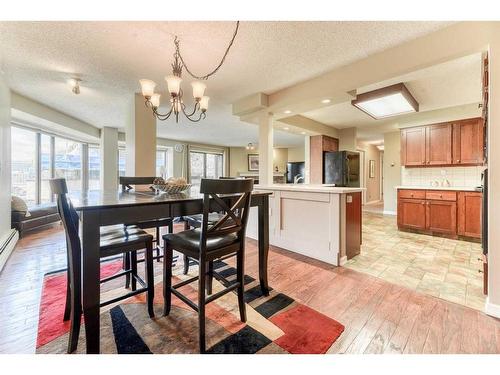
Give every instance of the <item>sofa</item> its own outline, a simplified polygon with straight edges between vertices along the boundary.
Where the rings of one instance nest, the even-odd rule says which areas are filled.
[[[29,231],[42,228],[46,226],[60,221],[56,203],[49,203],[34,206],[29,208],[28,211],[20,210],[13,205],[11,212],[11,227],[17,229],[21,238]]]

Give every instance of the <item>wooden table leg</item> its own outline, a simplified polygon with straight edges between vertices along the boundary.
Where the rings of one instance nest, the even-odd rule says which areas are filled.
[[[89,354],[100,354],[100,348],[100,267],[99,246],[100,239],[99,216],[99,211],[90,210],[81,212],[82,267],[82,290],[83,310],[85,325],[87,352]]]
[[[269,237],[269,198],[267,195],[262,197],[259,205],[258,206],[258,236],[259,258],[259,277],[261,289],[264,295],[269,296],[268,276],[267,272],[268,268]]]

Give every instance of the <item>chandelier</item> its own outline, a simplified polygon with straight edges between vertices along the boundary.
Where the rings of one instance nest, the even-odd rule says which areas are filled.
[[[231,40],[219,64],[209,73],[203,76],[195,75],[187,66],[180,52],[180,44],[177,36],[175,36],[174,43],[175,47],[174,60],[172,64],[172,74],[165,77],[169,95],[170,110],[166,113],[157,112],[160,105],[160,94],[155,92],[156,83],[148,79],[143,79],[139,80],[141,87],[142,94],[145,99],[145,105],[151,109],[155,117],[162,121],[167,120],[171,115],[175,116],[176,123],[178,123],[180,112],[188,119],[194,123],[206,118],[206,114],[208,107],[209,97],[204,95],[206,86],[202,81],[206,80],[217,72],[221,68],[230,49],[236,37],[240,25],[238,20]],[[191,83],[195,103],[192,111],[186,110],[186,106],[183,100],[183,91],[181,87],[183,67],[191,77],[197,80]]]

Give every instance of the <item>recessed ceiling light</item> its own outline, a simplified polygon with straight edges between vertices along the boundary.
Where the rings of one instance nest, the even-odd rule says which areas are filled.
[[[419,108],[419,104],[418,103],[402,82],[394,85],[357,95],[355,99],[351,101],[351,104],[375,119],[379,119],[414,112],[418,112]]]
[[[289,127],[283,127],[284,130],[289,130]]]
[[[284,112],[285,114],[289,114],[293,112],[290,110],[285,110]]]
[[[320,103],[327,104],[331,102],[331,100],[329,99],[324,99],[320,101],[322,102]]]
[[[302,131],[301,134],[304,135],[307,133],[304,131]]]

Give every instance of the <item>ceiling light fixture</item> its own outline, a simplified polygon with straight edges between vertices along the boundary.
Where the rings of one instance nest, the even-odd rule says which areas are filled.
[[[286,110],[285,109],[284,114],[290,114],[293,112],[290,110]]]
[[[322,102],[320,103],[327,104],[331,102],[331,99],[324,99],[320,101]]]
[[[413,112],[418,112],[419,108],[419,104],[411,94],[403,83],[393,85],[357,95],[355,99],[351,101],[351,104],[375,119],[380,119]]]
[[[246,147],[246,150],[255,150],[255,146],[251,143],[248,143]]]
[[[283,127],[284,130],[289,130],[289,127]]]
[[[306,132],[304,131],[301,132],[302,135],[306,135]]]
[[[80,83],[83,81],[79,78],[72,78],[68,80],[71,87],[73,93],[77,95],[80,94]]]
[[[206,118],[206,112],[208,108],[209,97],[204,95],[206,86],[202,81],[206,80],[217,72],[221,68],[238,32],[239,24],[238,20],[231,40],[219,64],[209,73],[203,76],[196,75],[189,70],[180,52],[180,43],[176,35],[174,41],[175,46],[174,61],[172,65],[172,74],[165,77],[170,97],[169,99],[170,111],[164,114],[159,113],[158,109],[160,105],[160,94],[154,92],[156,85],[154,81],[146,79],[140,80],[142,94],[145,99],[145,105],[151,109],[156,118],[162,121],[167,120],[173,113],[178,124],[180,112],[185,115],[187,119],[193,122],[197,122]],[[186,106],[183,101],[183,91],[181,87],[182,77],[181,79],[183,67],[187,71],[189,75],[197,80],[191,83],[195,103],[192,112],[186,112]]]

